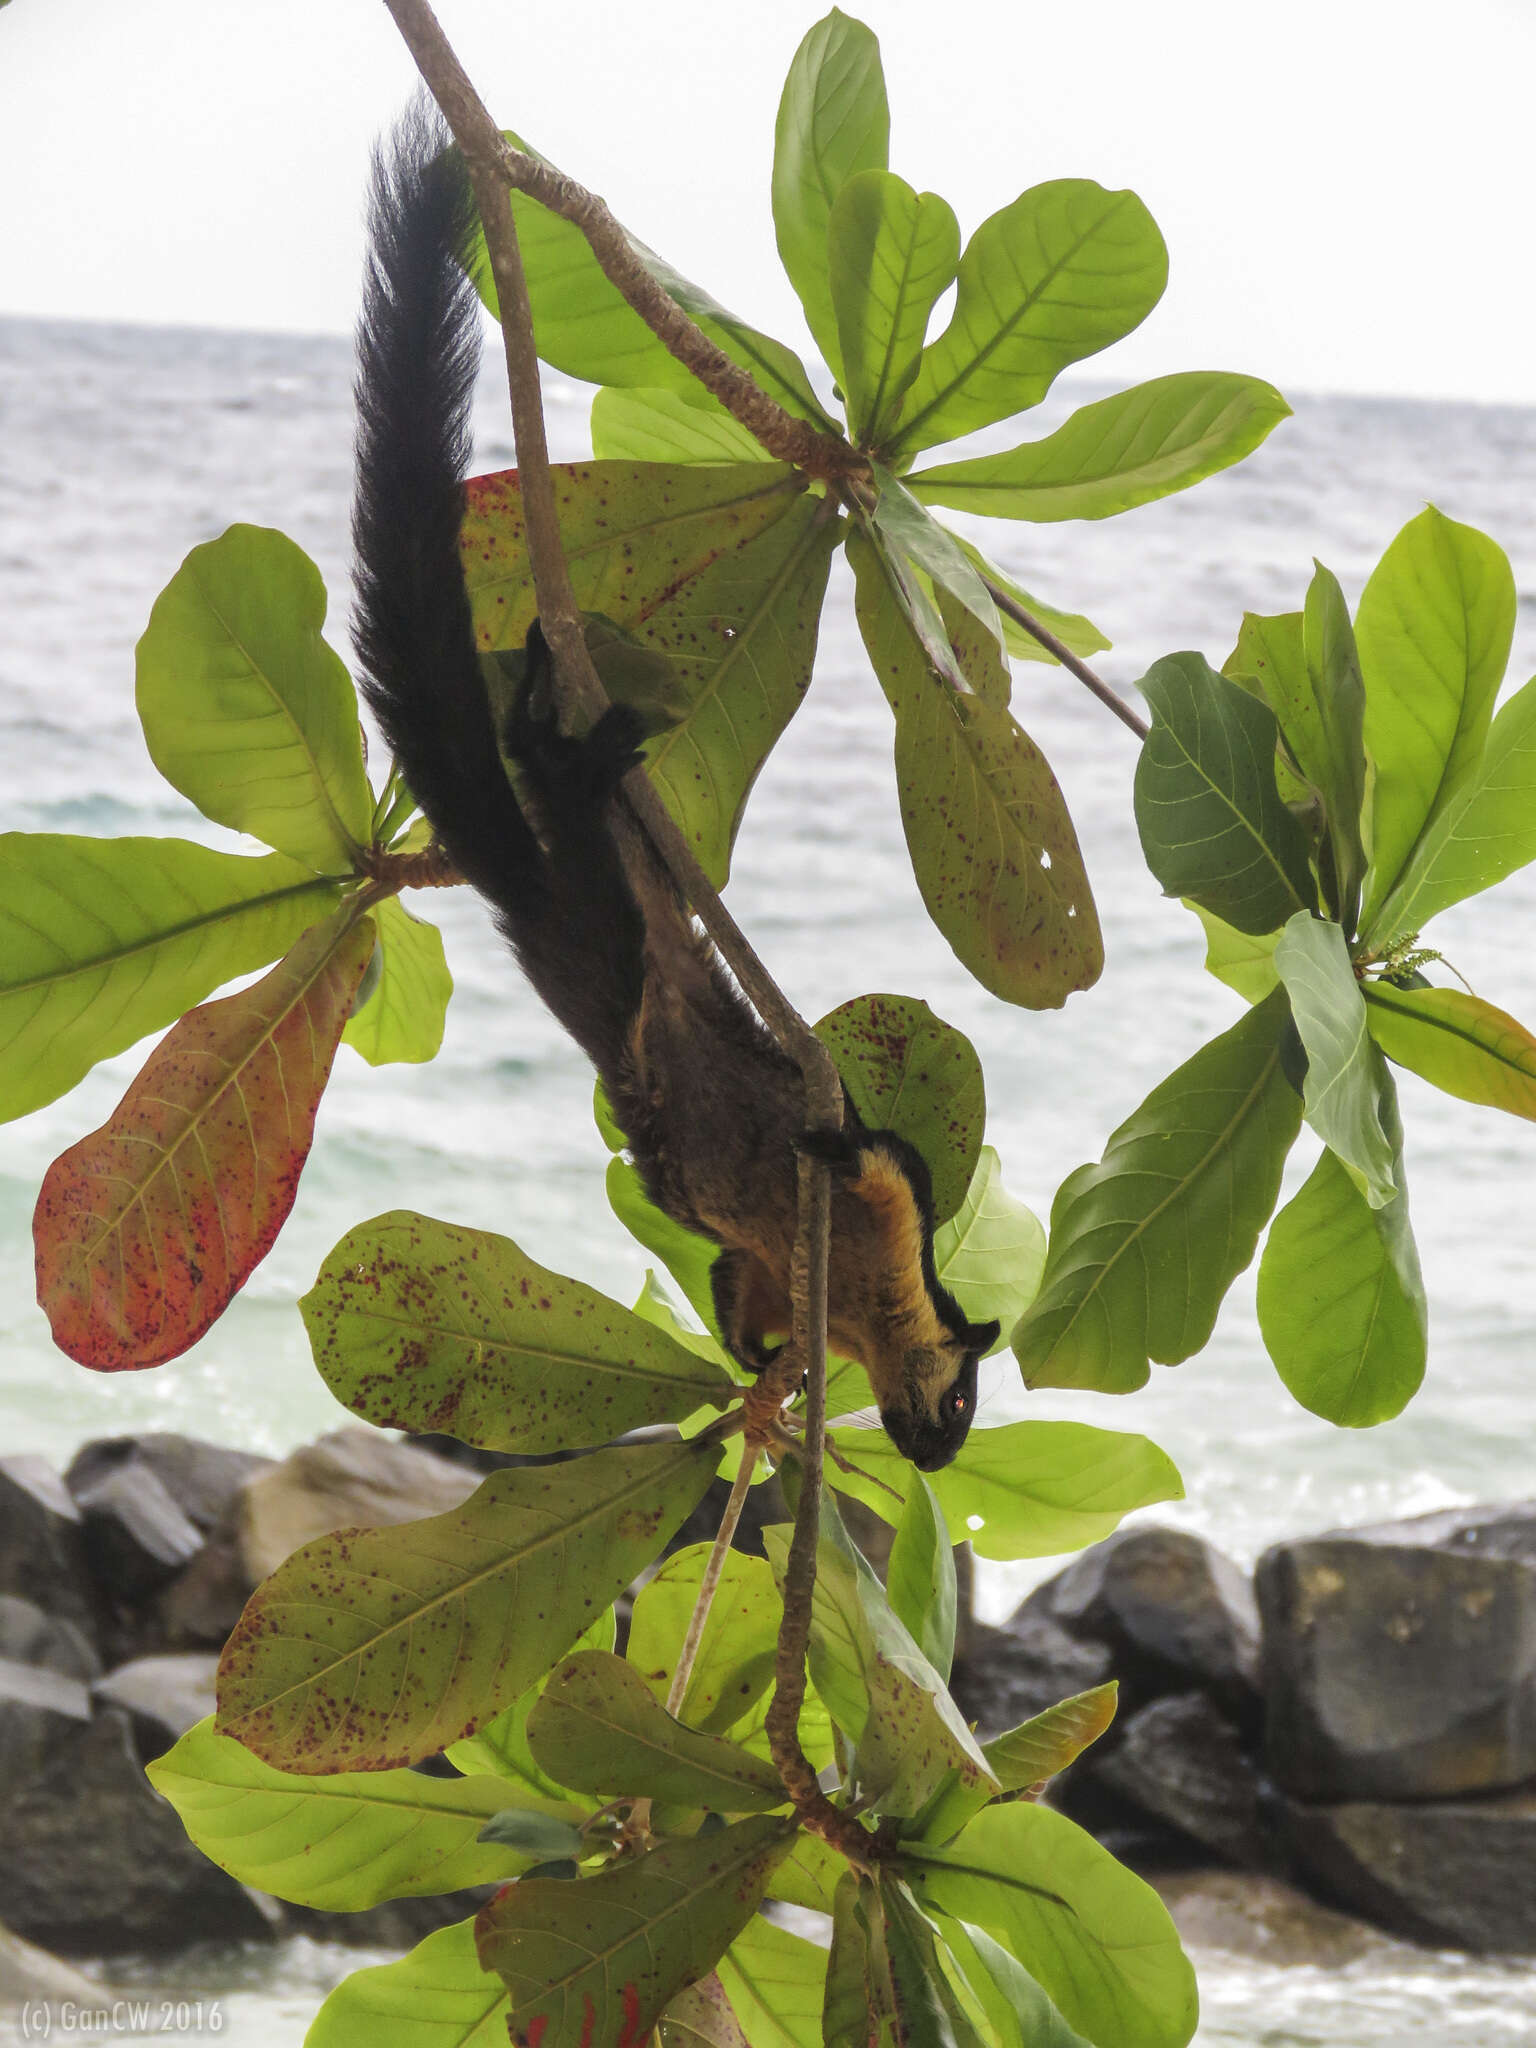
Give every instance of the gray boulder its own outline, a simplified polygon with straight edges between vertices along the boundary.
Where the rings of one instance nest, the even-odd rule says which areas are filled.
[[[1410,1941],[1490,1953],[1536,1954],[1536,1794],[1528,1792],[1474,1800],[1404,1804],[1357,1802],[1328,1807],[1287,1802],[1284,1828],[1298,1867],[1320,1894]]]
[[[1251,1712],[1257,1685],[1259,1638],[1257,1611],[1249,1581],[1239,1567],[1202,1539],[1184,1531],[1156,1527],[1121,1530],[1090,1549],[1031,1598],[1072,1634],[1108,1646],[1129,1701],[1138,1702],[1195,1686],[1215,1692],[1235,1708]]]
[[[1268,1760],[1277,1782],[1303,1803],[1434,1798],[1512,1787],[1536,1776],[1536,1510],[1481,1507],[1277,1544],[1260,1559],[1256,1584],[1262,1617]]]
[[[60,1478],[44,1460],[29,1454],[0,1458],[0,1593],[16,1595],[54,1615],[67,1619],[91,1637],[95,1635],[96,1615],[78,1508]]]
[[[481,1474],[370,1430],[347,1428],[293,1452],[285,1461],[244,1484],[237,1499],[241,1556],[250,1585],[255,1586],[304,1543],[342,1527],[383,1527],[444,1513],[458,1506],[483,1482]]]
[[[1092,1776],[1145,1812],[1173,1826],[1225,1862],[1245,1869],[1279,1873],[1287,1866],[1267,1816],[1268,1801],[1257,1768],[1241,1744],[1236,1730],[1205,1693],[1189,1693],[1164,1697],[1139,1710],[1125,1726],[1118,1746],[1091,1764]]]
[[[0,1920],[30,1941],[67,1955],[171,1950],[201,1940],[256,1940],[272,1938],[278,1912],[203,1857],[188,1839],[175,1810],[150,1787],[135,1751],[128,1714],[110,1707],[59,1747],[43,1770],[17,1791],[4,1816],[4,1854],[0,1858]]]
[[[0,1925],[0,2009],[17,2015],[25,2004],[45,2001],[56,2007],[67,2001],[77,2008],[95,2009],[104,2003],[103,1986],[66,1963]]]
[[[44,1667],[0,1660],[0,1801],[9,1799],[36,1776],[52,1753],[90,1721],[92,1711],[88,1687],[78,1679]]]
[[[147,1763],[162,1755],[185,1731],[216,1710],[215,1683],[219,1657],[212,1651],[144,1656],[117,1667],[91,1689],[96,1705],[120,1707],[130,1715],[140,1756]]]
[[[113,1605],[135,1609],[148,1600],[194,1557],[203,1544],[201,1531],[181,1510],[151,1466],[136,1460],[106,1464],[72,1490],[82,1518],[86,1553],[95,1581]]]
[[[101,1661],[94,1644],[76,1624],[48,1613],[29,1600],[13,1594],[0,1594],[0,1659],[41,1667],[87,1682],[100,1675]]]
[[[1331,1972],[1368,1957],[1412,1962],[1412,1952],[1399,1949],[1372,1926],[1322,1905],[1278,1878],[1209,1868],[1195,1871],[1160,1874],[1152,1880],[1186,1945],[1287,1967],[1310,1966]]]
[[[78,1499],[111,1472],[139,1466],[151,1471],[172,1500],[198,1531],[206,1536],[218,1523],[229,1502],[247,1480],[276,1464],[274,1459],[170,1432],[152,1432],[141,1435],[91,1440],[81,1447],[64,1473],[65,1484]]]

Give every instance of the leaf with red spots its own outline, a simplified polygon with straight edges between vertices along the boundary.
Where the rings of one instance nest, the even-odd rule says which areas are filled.
[[[512,1994],[509,2036],[527,2048],[642,2048],[663,2011],[679,1992],[706,1975],[755,1913],[768,1879],[794,1839],[795,1824],[785,1820],[757,1816],[705,1835],[675,1838],[622,1865],[578,1880],[529,1879],[507,1886],[480,1913],[476,1925],[480,1962],[502,1976]]]
[[[816,1023],[816,1033],[830,1049],[857,1111],[868,1126],[894,1130],[920,1151],[931,1173],[935,1221],[945,1221],[961,1207],[979,1159],[985,1120],[985,1094],[981,1065],[967,1037],[938,1018],[921,999],[885,994],[868,994],[848,1001]]]
[[[223,1652],[218,1677],[218,1727],[279,1768],[315,1775],[412,1763],[471,1733],[532,1686],[652,1560],[702,1497],[720,1461],[720,1446],[693,1442],[616,1447],[558,1465],[495,1472],[462,1506],[442,1515],[379,1529],[344,1529],[306,1544],[255,1591]]]
[[[787,1803],[788,1795],[776,1769],[728,1741],[686,1726],[652,1695],[639,1671],[621,1657],[589,1650],[565,1660],[553,1673],[528,1720],[527,1739],[536,1763],[557,1783],[598,1796],[639,1795],[667,1804],[727,1813],[768,1812]]]
[[[1070,817],[1049,765],[1006,708],[977,694],[962,695],[947,682],[888,580],[887,571],[868,538],[854,531],[847,546],[856,574],[858,620],[867,651],[896,714],[896,766],[903,823],[917,881],[930,915],[967,969],[996,995],[1029,1008],[1059,1007],[1070,993],[1093,985],[1103,966],[1098,919]]]
[[[752,2048],[717,1976],[713,1972],[677,1995],[668,2005],[660,2020],[661,2048]]]
[[[291,1208],[313,1135],[314,1118],[350,1008],[376,939],[372,922],[345,908],[306,934],[262,980],[238,994],[194,1009],[163,1039],[107,1123],[54,1161],[43,1182],[34,1218],[38,1295],[60,1348],[83,1364],[108,1372],[156,1365],[183,1352],[210,1327],[270,1248]]]
[[[732,844],[752,782],[809,684],[822,600],[840,525],[784,466],[758,463],[697,467],[619,462],[563,465],[555,470],[561,526],[580,607],[603,616],[645,650],[666,657],[682,714],[645,744],[647,770],[702,864],[718,885],[726,880]],[[460,545],[480,646],[493,650],[520,649],[536,610],[516,472],[472,479]]]
[[[372,1424],[418,1432],[443,1431],[484,1449],[535,1453],[607,1442],[645,1424],[682,1420],[704,1404],[724,1408],[735,1389],[723,1367],[688,1350],[656,1327],[592,1290],[540,1266],[508,1239],[397,1210],[354,1228],[330,1252],[301,1307],[320,1372],[339,1400]]]

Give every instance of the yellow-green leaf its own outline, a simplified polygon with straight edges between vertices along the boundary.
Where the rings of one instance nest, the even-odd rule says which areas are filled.
[[[321,635],[327,599],[318,569],[295,543],[276,531],[236,524],[218,539],[195,548],[156,602],[137,650],[137,705],[151,755],[164,776],[214,821],[258,838],[318,873],[346,873],[370,837],[373,803],[364,768],[356,696],[345,667]]]

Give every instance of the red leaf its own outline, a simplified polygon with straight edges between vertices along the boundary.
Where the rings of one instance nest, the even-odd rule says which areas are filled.
[[[162,1040],[106,1124],[57,1158],[44,1179],[34,1218],[37,1290],[58,1346],[81,1364],[109,1372],[161,1364],[190,1347],[210,1327],[270,1248],[291,1208],[312,1140],[316,1108],[375,939],[372,921],[345,910],[308,932],[260,981],[239,994],[192,1009]]]

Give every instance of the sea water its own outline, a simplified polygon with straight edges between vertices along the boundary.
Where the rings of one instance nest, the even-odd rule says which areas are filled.
[[[0,320],[0,830],[179,835],[235,847],[158,777],[133,712],[133,648],[156,596],[189,550],[237,520],[280,527],[315,557],[331,595],[329,637],[346,654],[351,358],[340,341]],[[295,1208],[275,1249],[215,1329],[191,1352],[156,1372],[96,1377],[56,1353],[33,1295],[29,1218],[47,1162],[109,1115],[146,1049],[104,1063],[72,1095],[0,1131],[0,1435],[62,1463],[87,1436],[172,1428],[275,1453],[348,1420],[316,1376],[294,1302],[344,1229],[395,1205],[509,1234],[541,1261],[630,1301],[648,1262],[606,1209],[589,1069],[523,985],[478,904],[459,889],[411,902],[442,925],[456,984],[443,1051],[433,1064],[372,1069],[341,1049]],[[1200,972],[1201,935],[1189,912],[1161,898],[1141,859],[1131,809],[1134,738],[1061,670],[1016,663],[1013,708],[1051,759],[1074,817],[1103,921],[1108,964],[1096,989],[1042,1015],[1000,1005],[970,980],[928,921],[909,871],[892,777],[890,712],[862,654],[842,564],[836,565],[809,695],[753,791],[734,859],[730,906],[785,992],[812,1018],[864,990],[917,994],[976,1043],[987,1075],[988,1129],[1011,1189],[1046,1218],[1054,1191],[1162,1077],[1240,1015],[1239,999]],[[990,1367],[980,1422],[1066,1416],[1150,1434],[1179,1463],[1187,1493],[1154,1516],[1200,1532],[1246,1563],[1276,1537],[1462,1502],[1536,1495],[1535,1129],[1451,1099],[1400,1075],[1412,1204],[1431,1312],[1426,1384],[1401,1419],[1369,1432],[1339,1432],[1296,1407],[1269,1368],[1253,1313],[1251,1273],[1235,1285],[1207,1350],[1132,1398],[1025,1393],[1012,1366]],[[1510,688],[1536,667],[1536,410],[1292,394],[1295,414],[1248,463],[1166,503],[1102,523],[969,528],[1041,600],[1089,614],[1115,644],[1095,665],[1124,695],[1159,654],[1192,647],[1220,664],[1244,612],[1297,609],[1317,557],[1339,575],[1352,602],[1387,542],[1427,502],[1494,535],[1511,556],[1521,597]],[[1453,1958],[1405,1974],[1362,1964],[1340,1978],[1209,1963],[1203,2043],[1536,2041],[1525,1971]],[[1487,1000],[1536,1026],[1536,868],[1436,920],[1426,937]],[[289,2039],[295,1989],[339,1972],[338,1951],[295,1950],[288,1992],[231,1989],[230,2029],[249,2016],[250,2039]],[[585,454],[586,394],[557,382],[548,395],[555,455]],[[479,467],[511,465],[504,399],[487,377],[477,411]],[[982,1608],[996,1619],[1043,1568],[988,1567]],[[1107,387],[1080,384],[1053,395],[1031,437]],[[1313,1154],[1302,1142],[1287,1187],[1299,1185]]]

